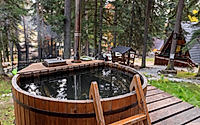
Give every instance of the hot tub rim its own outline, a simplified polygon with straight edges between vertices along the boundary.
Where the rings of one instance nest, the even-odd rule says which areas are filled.
[[[89,99],[83,100],[73,100],[63,99],[53,98],[37,95],[30,94],[30,93],[22,89],[18,86],[17,82],[20,77],[21,74],[16,74],[12,79],[12,87],[17,91],[27,96],[29,96],[37,99],[41,99],[47,101],[57,102],[70,103],[90,103],[94,101]],[[127,97],[134,95],[137,92],[133,91],[125,94],[112,97],[106,98],[101,98],[101,102],[107,101],[111,101]],[[131,67],[126,66],[119,64],[115,64],[121,66],[122,66],[122,67],[131,69],[134,72],[138,74],[142,77],[144,82],[143,81],[142,89],[144,90],[147,86],[147,78],[141,73],[135,69]],[[104,63],[110,64],[112,63],[108,63],[106,62]]]

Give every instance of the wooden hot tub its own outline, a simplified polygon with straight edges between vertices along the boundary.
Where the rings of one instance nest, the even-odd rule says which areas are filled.
[[[128,72],[134,74],[139,74],[143,83],[142,87],[145,94],[147,87],[147,81],[145,77],[134,69],[126,66],[100,61],[90,61],[88,62],[83,62],[79,64],[71,64],[63,66],[46,68],[42,66],[42,64],[35,64],[29,67],[28,67],[26,71],[21,72],[13,77],[12,82],[12,88],[14,103],[15,115],[15,119],[16,125],[96,125],[96,120],[95,113],[92,100],[61,100],[54,98],[33,95],[21,89],[18,85],[21,78],[28,77],[36,77],[42,74],[47,74],[60,71],[70,71],[83,68],[89,68],[101,66],[108,66],[114,68],[120,69],[121,71]],[[105,120],[106,124],[114,122],[124,118],[129,117],[138,113],[139,109],[138,108],[136,96],[134,91],[123,95],[107,98],[102,98],[101,101]],[[40,68],[33,68],[34,66],[38,67]],[[36,65],[41,65],[37,66]]]

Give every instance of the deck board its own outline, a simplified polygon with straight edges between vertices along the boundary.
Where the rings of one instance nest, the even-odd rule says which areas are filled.
[[[153,110],[160,109],[162,109],[162,107],[167,107],[165,106],[169,107],[175,105],[182,102],[181,101],[181,100],[178,99],[174,97],[170,97],[172,98],[169,98],[159,101],[149,104],[148,107],[149,112],[153,112]]]
[[[172,106],[164,108],[164,109],[159,110],[155,112],[150,113],[151,117],[152,115],[151,119],[152,123],[157,123],[157,122],[169,117],[179,113],[179,112],[187,110],[193,107],[193,106],[187,103],[183,102],[176,104]]]
[[[173,97],[173,96],[167,93],[162,93],[164,94],[153,95],[155,96],[150,96],[146,97],[147,104],[148,104],[159,101],[159,100],[163,100],[164,99]]]
[[[200,117],[198,117],[198,118],[186,124],[187,125],[200,125]]]
[[[153,90],[149,91],[148,91],[146,96],[148,97],[149,96],[153,96],[159,94],[164,93],[164,92],[158,89]]]
[[[181,100],[156,88],[152,86],[148,85],[147,90],[147,98],[146,96],[147,105],[149,112],[152,124],[157,125],[179,125],[183,124],[194,125],[200,125],[200,109],[188,103],[184,102]]]
[[[193,108],[191,109],[176,115],[167,119],[162,121],[162,124],[172,124],[170,125],[179,124],[184,124],[191,121],[192,120],[197,117],[199,117],[200,113],[200,109],[197,108]],[[161,123],[157,123],[159,124],[155,124],[157,125],[161,125]]]
[[[157,88],[148,84],[148,91],[152,90],[157,89]]]

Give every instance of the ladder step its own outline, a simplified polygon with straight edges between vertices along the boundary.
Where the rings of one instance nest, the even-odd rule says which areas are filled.
[[[138,123],[136,122],[142,121],[146,119],[146,115],[144,114],[137,114],[139,115],[135,115],[121,120],[110,124],[111,125],[124,125]]]

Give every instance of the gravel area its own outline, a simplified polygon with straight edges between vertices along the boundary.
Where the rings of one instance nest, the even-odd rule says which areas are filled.
[[[160,79],[160,76],[158,72],[159,70],[163,70],[167,67],[165,66],[160,66],[150,65],[146,68],[139,69],[137,70],[144,74],[151,77],[147,78],[150,80],[156,80]],[[165,74],[165,78],[169,79],[170,81],[181,82],[185,82],[197,84],[200,84],[200,80],[198,79],[193,79],[179,78],[175,78],[173,75],[169,74],[166,76]],[[176,70],[187,71],[187,68],[183,68],[175,67]],[[194,69],[194,72],[196,72],[196,69]]]

